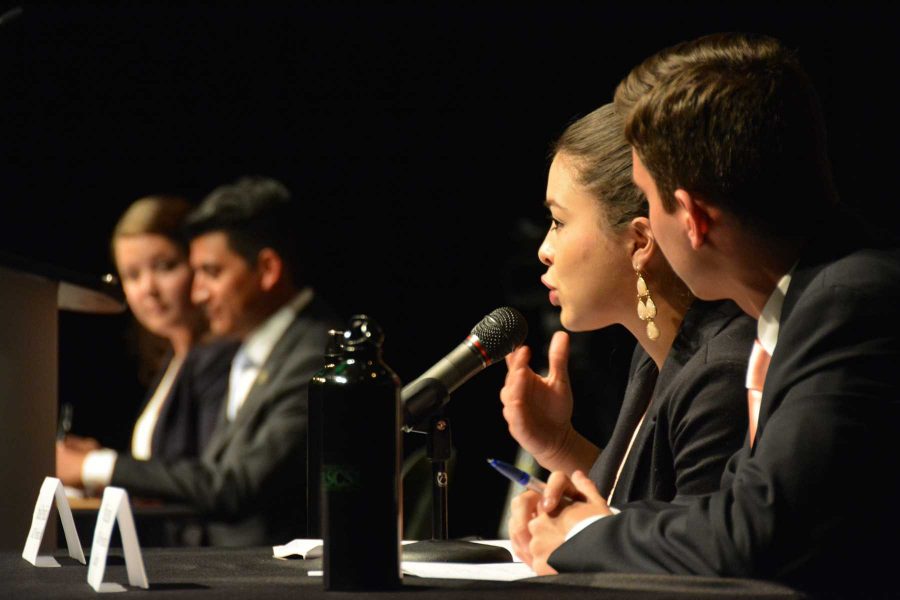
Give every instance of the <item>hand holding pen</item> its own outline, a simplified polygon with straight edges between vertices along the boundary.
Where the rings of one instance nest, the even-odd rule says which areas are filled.
[[[521,494],[512,500],[508,529],[513,552],[539,574],[551,574],[556,572],[548,563],[550,554],[564,542],[575,527],[581,528],[598,517],[606,516],[612,513],[604,498],[601,497],[596,487],[582,471],[574,471],[570,477],[559,470],[551,475],[549,483],[545,483],[518,469],[501,461],[489,459],[489,464],[509,479],[535,492],[535,494]],[[568,495],[555,496],[564,489],[570,490]]]
[[[512,481],[528,489],[537,493],[543,497],[547,484],[543,481],[516,467],[500,460],[489,458],[488,462],[494,469]],[[570,503],[575,502],[575,499],[568,495],[563,494],[560,500],[563,505]],[[547,507],[545,498],[544,506],[551,511],[557,506]]]

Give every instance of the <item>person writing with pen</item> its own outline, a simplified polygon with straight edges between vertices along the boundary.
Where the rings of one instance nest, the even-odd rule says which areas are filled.
[[[185,220],[193,278],[190,298],[203,308],[213,333],[238,342],[237,352],[231,360],[212,433],[201,454],[172,461],[157,459],[139,460],[123,455],[114,456],[100,484],[124,487],[132,495],[188,505],[202,518],[202,527],[196,533],[200,543],[218,546],[268,545],[304,535],[307,526],[305,469],[307,421],[307,387],[312,376],[322,365],[329,331],[341,322],[322,297],[314,291],[302,262],[302,221],[297,219],[298,207],[287,188],[278,180],[262,177],[244,177],[233,183],[216,187]],[[67,465],[64,485],[85,485],[84,469],[85,456],[59,445],[56,462]]]
[[[188,260],[188,245],[182,234],[183,221],[193,207],[188,201],[176,196],[154,195],[141,198],[130,204],[115,225],[111,242],[111,251],[128,306],[140,328],[137,336],[143,370],[151,373],[151,383],[143,407],[135,424],[129,450],[134,459],[175,460],[199,455],[211,435],[226,387],[229,368],[238,343],[212,336],[201,309],[193,305],[190,298],[193,275]],[[65,403],[61,408],[58,436],[60,447],[59,476],[65,480],[80,478],[90,482],[97,472],[104,473],[111,450],[103,449],[97,440],[69,434],[73,416],[73,406]],[[75,454],[84,455],[84,461],[68,460]]]

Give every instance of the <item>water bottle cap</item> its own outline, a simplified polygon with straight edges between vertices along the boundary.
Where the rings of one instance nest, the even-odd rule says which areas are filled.
[[[344,349],[343,344],[343,336],[344,332],[341,330],[331,329],[328,331],[329,337],[325,353],[326,357],[338,357],[342,354]]]
[[[366,315],[359,314],[351,317],[348,327],[343,333],[343,346],[344,350],[351,352],[359,350],[381,347],[384,337],[383,331],[377,323]]]

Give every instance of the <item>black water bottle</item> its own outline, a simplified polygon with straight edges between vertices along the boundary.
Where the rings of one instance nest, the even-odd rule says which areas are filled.
[[[329,374],[343,358],[343,331],[331,329],[329,333],[329,337],[325,352],[324,365],[312,378],[309,385],[308,398],[307,474],[307,538],[318,538],[322,536],[322,517],[321,513],[322,499],[321,473],[322,439],[322,405]]]
[[[400,459],[401,455],[400,418],[400,381],[392,370],[381,360],[383,334],[379,326],[365,315],[353,316],[343,336],[343,359],[325,374],[322,390],[322,463],[321,467],[324,553],[323,562],[325,588],[332,590],[374,590],[395,588],[400,586],[401,498]]]

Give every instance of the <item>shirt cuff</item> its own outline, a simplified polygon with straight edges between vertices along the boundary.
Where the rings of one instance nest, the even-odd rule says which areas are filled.
[[[595,522],[609,515],[593,515],[595,516],[588,517],[577,523],[573,526],[567,534],[564,541],[568,541],[583,530]],[[621,511],[613,507],[609,507],[613,515],[617,514]]]
[[[82,466],[82,480],[83,486],[87,489],[97,489],[105,487],[110,484],[114,468],[117,458],[117,451],[105,448],[104,449],[88,451]]]

